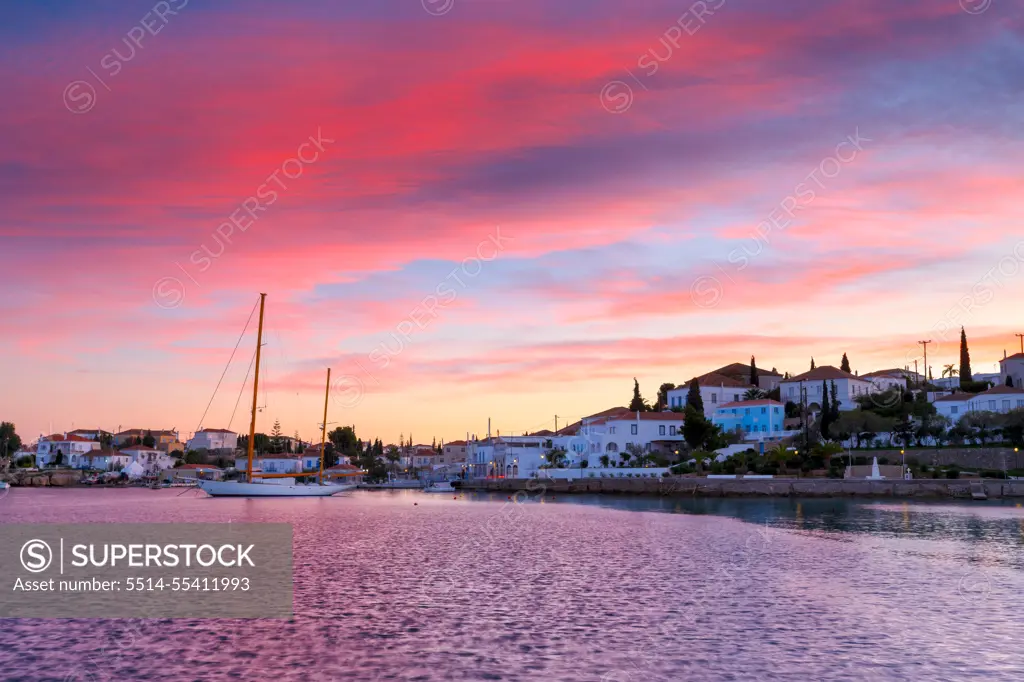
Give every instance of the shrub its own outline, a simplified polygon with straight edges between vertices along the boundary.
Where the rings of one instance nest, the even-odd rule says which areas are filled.
[[[885,465],[889,464],[889,458],[884,456],[879,458],[878,459],[878,464],[881,465]]]
[[[839,468],[833,466],[828,469],[828,478],[842,478],[842,474]]]
[[[960,475],[959,470],[955,469],[950,469],[945,472],[946,479],[958,479]]]

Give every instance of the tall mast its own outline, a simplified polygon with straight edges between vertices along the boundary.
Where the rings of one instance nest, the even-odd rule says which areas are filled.
[[[320,468],[319,481],[322,486],[323,482],[323,474],[324,462],[326,454],[325,448],[328,405],[330,392],[330,379],[331,369],[329,367],[327,373],[327,385],[325,393],[325,398],[324,417],[322,427],[322,439],[320,457]]]
[[[264,319],[264,310],[266,294],[261,292],[260,305],[260,310],[257,345],[256,351],[253,396],[252,411],[247,453],[248,460],[247,469],[247,477],[250,484],[253,480],[252,468],[253,462],[254,443],[258,398],[258,388],[263,325]]]

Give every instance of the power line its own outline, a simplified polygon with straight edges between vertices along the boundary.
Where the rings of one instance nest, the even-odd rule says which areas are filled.
[[[204,422],[210,408],[229,368],[235,354],[245,334],[254,314],[259,301],[253,308],[240,336],[233,350],[226,366],[215,388],[212,396],[196,430],[197,433]]]

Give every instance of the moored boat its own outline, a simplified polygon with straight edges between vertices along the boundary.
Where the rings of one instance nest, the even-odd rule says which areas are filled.
[[[454,487],[451,481],[432,481],[424,485],[423,492],[428,493],[450,493],[457,492],[457,488]]]

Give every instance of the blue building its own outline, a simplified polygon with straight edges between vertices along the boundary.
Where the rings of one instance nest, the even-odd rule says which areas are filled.
[[[713,414],[711,421],[725,432],[730,432],[746,434],[746,440],[773,440],[782,436],[785,411],[782,403],[768,399],[752,400],[751,401],[729,402],[718,407]]]

